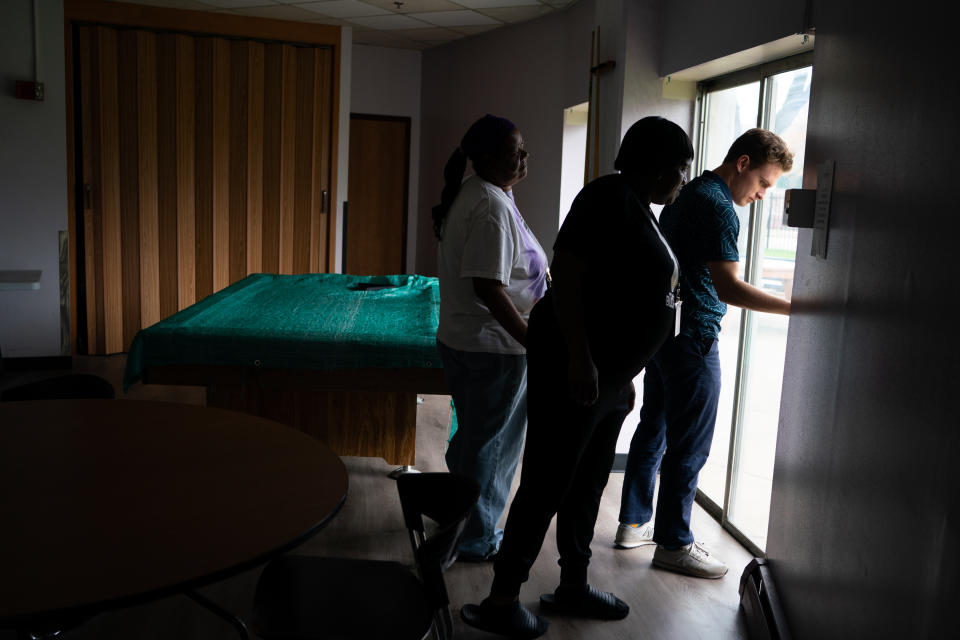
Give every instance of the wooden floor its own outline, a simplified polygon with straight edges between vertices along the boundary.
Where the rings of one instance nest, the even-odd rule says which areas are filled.
[[[553,616],[546,640],[590,639],[595,640],[659,639],[676,640],[747,638],[746,628],[738,609],[738,580],[751,555],[698,506],[694,506],[693,527],[698,540],[730,566],[730,573],[721,580],[702,580],[677,575],[651,567],[652,545],[630,550],[613,548],[623,474],[613,473],[606,489],[596,529],[590,573],[591,584],[617,594],[631,606],[631,615],[619,622],[599,622]],[[296,552],[412,561],[393,481],[386,476],[392,468],[379,458],[344,458],[350,477],[350,489],[344,509],[328,526]],[[229,640],[238,637],[228,625],[182,595],[134,607],[106,613],[63,635],[64,640],[127,639]],[[424,471],[445,471],[443,455],[449,422],[449,397],[426,395],[418,413],[417,467]],[[486,595],[493,575],[491,565],[457,563],[446,575],[454,614],[456,637],[465,640],[491,640],[496,637],[470,628],[459,621],[459,608],[463,603],[478,602]],[[254,588],[260,568],[204,588],[201,592],[244,619],[249,619]],[[553,526],[520,598],[536,612],[539,594],[554,590],[559,576]],[[203,389],[136,385],[125,398],[156,399],[203,404]],[[74,369],[94,373],[113,381],[119,392],[124,356],[74,358]],[[7,373],[0,377],[0,388],[41,375]],[[11,637],[0,632],[0,639]]]

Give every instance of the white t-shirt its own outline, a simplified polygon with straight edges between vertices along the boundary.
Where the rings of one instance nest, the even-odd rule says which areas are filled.
[[[533,306],[545,293],[547,261],[545,253],[516,208],[512,194],[474,175],[465,180],[443,223],[438,252],[440,300],[438,339],[447,346],[464,351],[510,354],[522,354],[526,351],[499,323],[475,293],[472,278],[477,277],[500,281],[505,285],[505,291],[523,317],[527,318]]]

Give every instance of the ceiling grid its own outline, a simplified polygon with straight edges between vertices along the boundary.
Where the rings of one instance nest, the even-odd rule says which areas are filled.
[[[535,18],[571,5],[577,0],[297,0],[121,0],[127,2],[172,8],[218,12],[266,18],[353,27],[353,43],[409,49],[426,49],[478,33]]]

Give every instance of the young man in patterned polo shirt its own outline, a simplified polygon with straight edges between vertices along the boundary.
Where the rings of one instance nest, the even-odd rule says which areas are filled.
[[[646,367],[640,422],[631,443],[626,467],[616,545],[627,549],[646,544],[657,544],[653,559],[654,566],[697,577],[720,578],[728,571],[726,565],[710,555],[695,540],[689,526],[700,471],[709,455],[716,419],[721,380],[717,341],[721,321],[729,304],[756,311],[789,314],[791,304],[737,278],[739,221],[733,205],[744,206],[762,198],[781,176],[792,169],[793,156],[782,139],[768,130],[751,129],[735,140],[721,166],[687,183],[674,203],[664,208],[660,218],[661,229],[680,261],[682,303],[680,334],[668,341]],[[655,520],[653,524],[653,496],[658,466],[660,470],[660,487]]]

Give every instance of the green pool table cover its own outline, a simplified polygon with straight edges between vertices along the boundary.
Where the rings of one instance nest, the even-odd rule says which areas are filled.
[[[440,295],[436,278],[418,275],[358,276],[335,274],[280,275],[254,274],[137,333],[129,350],[123,384],[125,390],[140,378],[147,367],[169,365],[216,365],[327,370],[361,368],[443,367],[435,343]]]

